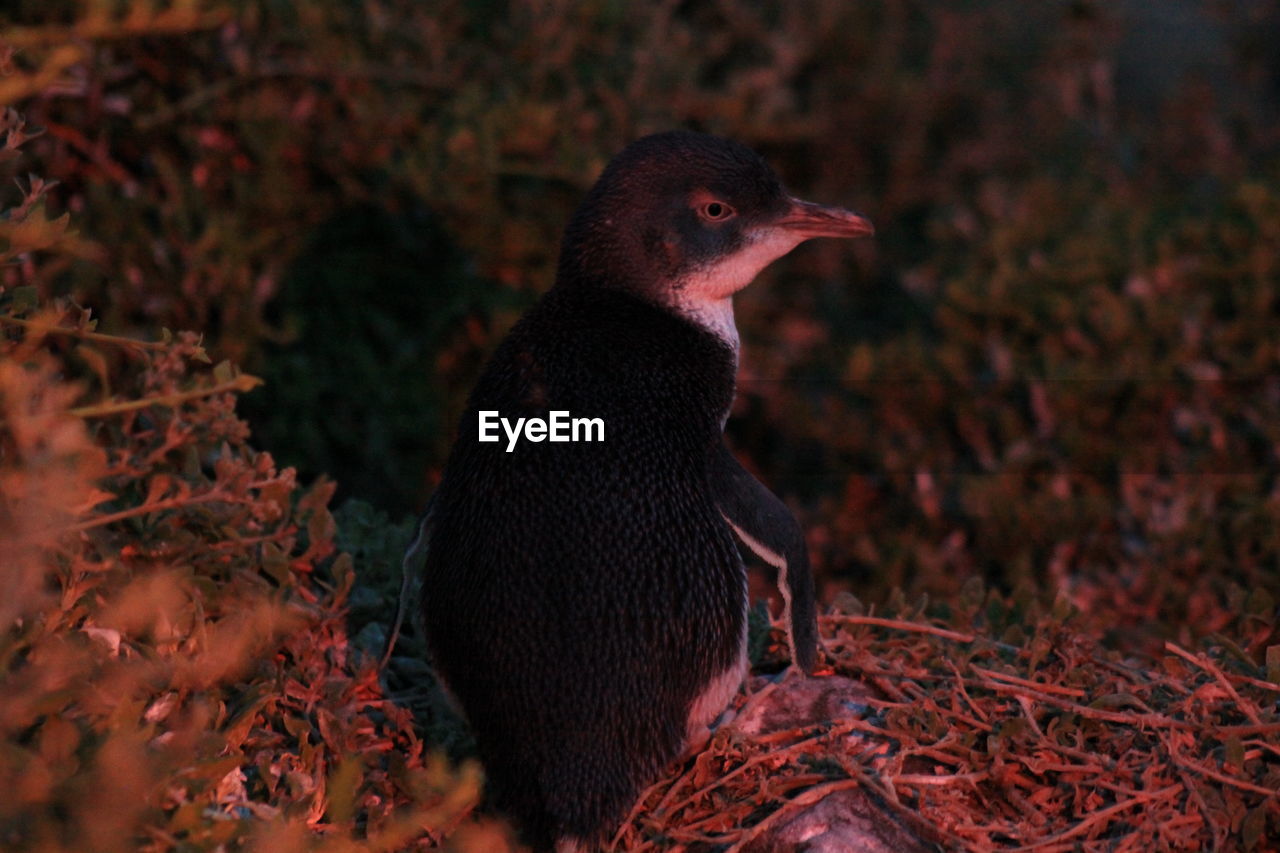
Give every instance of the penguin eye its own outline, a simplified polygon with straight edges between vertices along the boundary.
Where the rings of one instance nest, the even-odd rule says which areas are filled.
[[[719,201],[710,201],[701,205],[698,210],[699,215],[704,219],[708,221],[723,221],[733,216],[735,212],[731,206]]]

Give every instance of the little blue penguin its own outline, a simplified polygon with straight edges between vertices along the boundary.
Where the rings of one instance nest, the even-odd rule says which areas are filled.
[[[406,572],[421,569],[420,612],[434,666],[473,729],[494,806],[511,818],[534,850],[596,850],[666,765],[702,740],[746,675],[747,575],[734,537],[779,569],[793,658],[799,669],[813,673],[818,643],[814,586],[802,531],[787,507],[739,464],[723,443],[723,429],[735,391],[739,344],[731,299],[768,264],[808,238],[870,236],[873,226],[860,214],[791,198],[770,166],[740,142],[679,130],[648,136],[630,144],[609,163],[566,227],[554,286],[520,319],[494,353],[471,395],[441,481],[406,557]],[[559,442],[544,426],[507,435],[510,424],[550,422],[555,411],[602,427]]]

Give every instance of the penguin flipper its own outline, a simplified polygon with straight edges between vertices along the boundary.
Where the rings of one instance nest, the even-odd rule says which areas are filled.
[[[379,669],[385,669],[395,647],[406,613],[417,596],[413,593],[421,584],[421,573],[429,546],[434,502],[434,494],[418,521],[417,533],[408,547],[402,560],[402,571],[401,584],[395,615],[379,664]],[[419,608],[414,608],[414,613],[418,612]]]
[[[807,674],[815,672],[818,642],[815,588],[803,531],[787,506],[742,466],[721,441],[711,460],[711,483],[717,508],[741,540],[763,560],[779,570],[778,584],[785,602],[794,663]]]

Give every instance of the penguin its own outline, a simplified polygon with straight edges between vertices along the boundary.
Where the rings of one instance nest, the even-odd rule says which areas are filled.
[[[704,740],[746,675],[747,576],[735,537],[778,570],[794,665],[812,675],[818,654],[815,593],[802,529],[785,505],[738,462],[724,444],[723,429],[733,400],[740,346],[731,299],[765,266],[809,238],[870,236],[871,222],[853,212],[794,199],[762,158],[736,140],[674,130],[633,141],[608,164],[565,228],[555,283],[521,318],[498,347],[469,397],[444,473],[404,561],[422,580],[417,612],[435,670],[474,731],[492,805],[509,817],[535,851],[597,850],[665,766]],[[556,417],[601,427],[564,440],[555,440]]]

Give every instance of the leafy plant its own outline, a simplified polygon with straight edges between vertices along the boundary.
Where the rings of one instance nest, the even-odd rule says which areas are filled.
[[[0,653],[6,690],[0,700],[0,736],[6,747],[0,778],[13,794],[0,807],[0,836],[11,847],[73,850],[214,849],[235,841],[271,850],[329,848],[346,837],[344,849],[389,849],[427,830],[451,827],[475,803],[480,781],[475,765],[455,770],[428,754],[412,729],[409,712],[383,700],[373,659],[350,646],[345,623],[346,600],[355,582],[352,557],[335,551],[330,481],[299,493],[292,472],[246,444],[247,428],[234,414],[234,395],[257,382],[224,364],[211,368],[197,336],[187,333],[148,343],[99,334],[83,312],[59,308],[23,316],[1,314],[0,399],[4,415],[0,432],[0,561],[8,594],[0,608]],[[333,843],[312,835],[316,827],[328,827]]]

